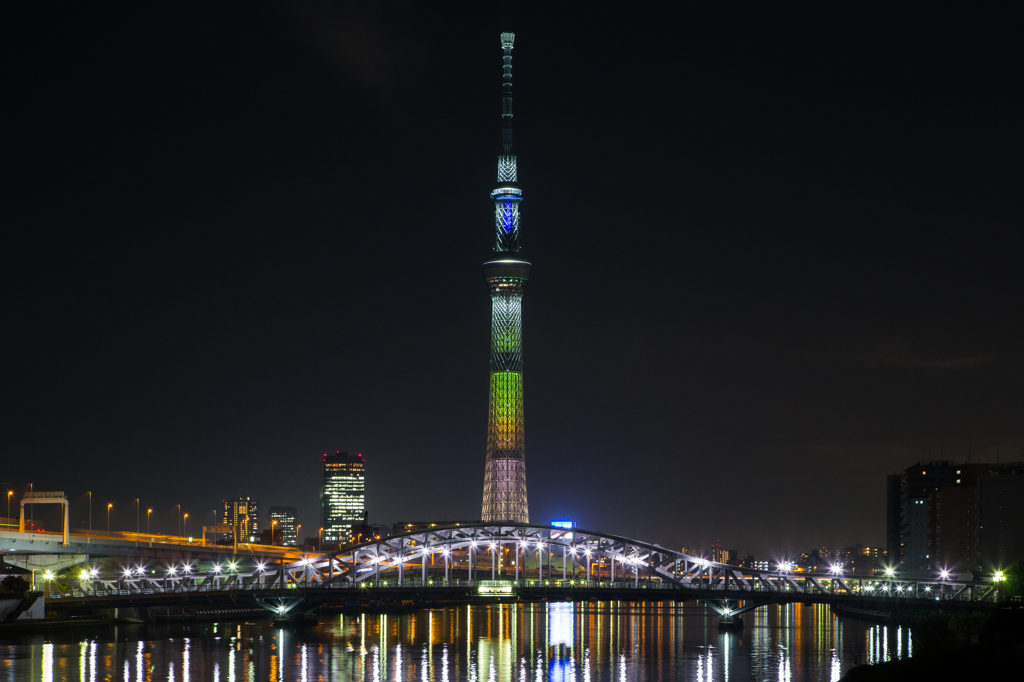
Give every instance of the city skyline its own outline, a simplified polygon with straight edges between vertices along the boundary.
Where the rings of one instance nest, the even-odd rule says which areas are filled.
[[[530,276],[530,519],[576,519],[582,526],[672,546],[722,541],[742,554],[852,545],[885,546],[885,477],[927,460],[1022,460],[1024,336],[1019,321],[1021,140],[1013,17],[927,18],[942,30],[923,30],[918,16],[765,17],[763,22],[683,12],[633,27],[556,8],[526,9],[512,21],[482,8],[397,15],[368,9],[238,14],[212,7],[152,21],[140,15],[84,33],[73,13],[16,38],[18,54],[37,55],[13,74],[8,224],[14,227],[5,270],[4,480],[71,495],[73,521],[91,489],[95,529],[103,526],[106,503],[132,528],[135,497],[168,517],[183,504],[192,530],[230,493],[244,492],[265,507],[295,506],[305,532],[319,526],[319,454],[337,449],[364,453],[374,464],[366,484],[370,520],[474,518],[479,510],[489,303],[480,285],[479,257],[490,247],[491,160],[497,115],[495,35],[511,28],[517,36],[517,147],[530,183],[529,248],[544,255]]]

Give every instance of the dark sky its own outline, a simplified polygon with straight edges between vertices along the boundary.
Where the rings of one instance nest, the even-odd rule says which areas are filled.
[[[485,446],[490,308],[479,265],[490,255],[500,105],[500,31],[513,29],[516,148],[524,193],[522,239],[534,268],[524,306],[527,470],[532,521],[574,517],[583,526],[674,546],[722,544],[761,555],[884,540],[884,476],[921,459],[1024,459],[1022,215],[1024,211],[1021,13],[983,14],[952,4],[914,12],[775,13],[775,8],[661,14],[624,5],[610,13],[588,6],[393,3],[374,9],[323,4],[183,3],[172,8],[45,6],[4,26],[3,207],[0,481],[67,491],[80,521],[85,490],[94,490],[97,528],[107,499],[115,503],[114,527],[134,527],[131,499],[154,508],[154,527],[173,531],[175,503],[199,518],[240,492],[269,505],[297,505],[306,529],[317,528],[319,454],[341,449],[365,454],[371,521],[479,517]]]

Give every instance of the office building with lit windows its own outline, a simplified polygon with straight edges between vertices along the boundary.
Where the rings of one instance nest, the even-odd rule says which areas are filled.
[[[237,542],[243,543],[250,542],[258,542],[260,533],[259,528],[259,502],[248,497],[239,495],[237,499],[224,500],[224,512],[223,523],[231,526]]]
[[[297,509],[293,507],[286,507],[276,506],[269,508],[268,512],[271,528],[281,533],[281,544],[284,546],[297,547]]]
[[[323,469],[322,501],[323,517],[323,545],[339,545],[349,542],[353,526],[365,523],[367,519],[365,497],[365,462],[362,454],[351,455],[340,451],[333,454],[324,453],[322,461]]]

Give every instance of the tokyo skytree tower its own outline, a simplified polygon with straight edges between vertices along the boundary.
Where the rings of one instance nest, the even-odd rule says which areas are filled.
[[[502,33],[503,70],[502,150],[498,158],[497,187],[490,195],[495,203],[495,235],[494,258],[483,265],[483,272],[488,283],[492,302],[492,329],[487,444],[482,512],[482,521],[529,522],[525,468],[522,341],[522,301],[531,265],[519,256],[519,206],[523,194],[517,183],[516,157],[512,150],[512,98],[511,65],[514,33]]]

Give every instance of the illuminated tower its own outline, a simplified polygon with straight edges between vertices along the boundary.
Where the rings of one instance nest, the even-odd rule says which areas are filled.
[[[531,265],[519,256],[519,205],[523,194],[517,183],[516,157],[512,150],[512,101],[511,64],[514,33],[502,33],[503,62],[502,151],[498,158],[498,186],[490,195],[495,203],[495,235],[494,258],[482,265],[492,300],[492,330],[487,445],[482,512],[482,521],[529,522],[525,468],[521,305]]]

